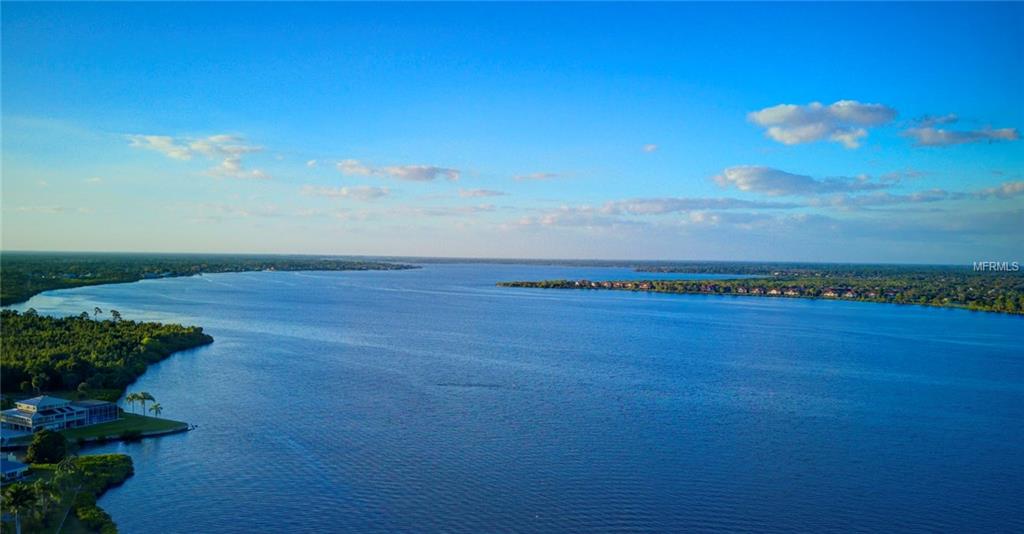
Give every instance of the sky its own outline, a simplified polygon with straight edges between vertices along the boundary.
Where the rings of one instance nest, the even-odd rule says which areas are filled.
[[[1024,4],[325,4],[317,3],[123,4],[2,3],[2,249],[15,250],[289,253],[477,257],[827,261],[926,263],[1024,261]]]

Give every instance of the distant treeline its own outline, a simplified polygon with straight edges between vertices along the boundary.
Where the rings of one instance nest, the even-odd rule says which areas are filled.
[[[411,265],[330,257],[296,256],[138,254],[90,253],[50,253],[4,252],[0,258],[0,305],[22,302],[43,291],[99,284],[132,282],[148,278],[190,276],[195,274],[270,270],[291,271],[389,270],[416,268]]]
[[[819,298],[963,308],[974,310],[1019,314],[1024,314],[1024,277],[1019,273],[980,273],[951,271],[947,269],[924,270],[907,268],[903,271],[889,271],[887,266],[863,266],[863,271],[853,275],[850,271],[803,272],[794,270],[782,271],[771,269],[772,273],[767,277],[729,280],[635,280],[613,281],[561,280],[502,282],[499,286],[518,287],[581,289],[610,289],[654,292],[804,298]],[[760,274],[752,271],[737,274]]]
[[[112,389],[115,394],[102,396],[117,398],[127,386],[145,371],[148,365],[164,359],[174,352],[210,343],[214,340],[199,327],[121,320],[117,311],[93,309],[94,316],[109,315],[112,319],[96,320],[87,311],[78,316],[59,318],[40,315],[30,309],[24,313],[8,310],[0,311],[0,327],[3,335],[0,339],[0,386],[5,393],[51,390],[77,390],[84,392]]]

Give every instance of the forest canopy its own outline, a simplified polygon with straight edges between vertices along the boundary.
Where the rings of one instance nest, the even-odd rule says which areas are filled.
[[[214,340],[199,327],[123,320],[115,310],[109,310],[110,319],[98,320],[86,312],[76,316],[59,318],[40,315],[31,309],[23,313],[10,310],[0,311],[0,354],[0,385],[5,393],[51,390],[116,390],[115,398],[151,364],[164,359],[174,352],[207,344]]]

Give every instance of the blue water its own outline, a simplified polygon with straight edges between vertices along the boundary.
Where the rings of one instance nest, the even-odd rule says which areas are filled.
[[[137,474],[100,500],[124,532],[308,532],[400,530],[466,532],[529,531],[693,531],[699,530],[820,531],[879,530],[1024,531],[1024,318],[956,310],[830,301],[497,288],[498,280],[558,278],[651,278],[621,269],[499,265],[427,265],[421,271],[223,274],[56,291],[24,303],[46,313],[75,313],[95,307],[119,309],[126,318],[200,324],[217,339],[211,346],[175,355],[147,372],[138,383],[165,407],[164,415],[199,425],[193,432],[130,444],[111,444],[94,449],[132,454]]]

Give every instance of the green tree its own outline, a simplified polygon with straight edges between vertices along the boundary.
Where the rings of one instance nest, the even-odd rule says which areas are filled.
[[[139,393],[129,393],[125,396],[125,400],[129,405],[133,414],[134,414],[134,406],[135,402],[139,400]]]
[[[157,403],[154,403],[150,408],[150,412],[152,412],[155,417],[159,417],[160,416],[162,412],[162,408],[161,404]]]
[[[61,498],[61,494],[60,490],[55,483],[42,479],[38,479],[32,484],[32,488],[35,494],[37,501],[39,515],[41,523],[45,523],[49,508],[52,503],[56,502]]]
[[[112,309],[109,312],[112,318],[115,322],[119,322],[122,318],[122,317],[119,311]]]
[[[147,392],[139,392],[137,399],[141,403],[143,415],[145,414],[146,410],[146,402],[149,401],[155,402],[155,398],[151,394]]]
[[[27,450],[26,458],[29,463],[58,463],[66,457],[67,453],[67,440],[61,433],[45,429],[34,435],[33,439]]]
[[[3,492],[3,500],[5,509],[13,511],[15,518],[15,528],[17,534],[21,534],[21,518],[23,513],[29,511],[32,507],[35,501],[35,497],[31,487],[22,483],[14,483],[7,487]]]
[[[93,314],[94,312],[94,316],[98,316],[98,315],[103,313],[102,309],[98,307],[94,307]]]

